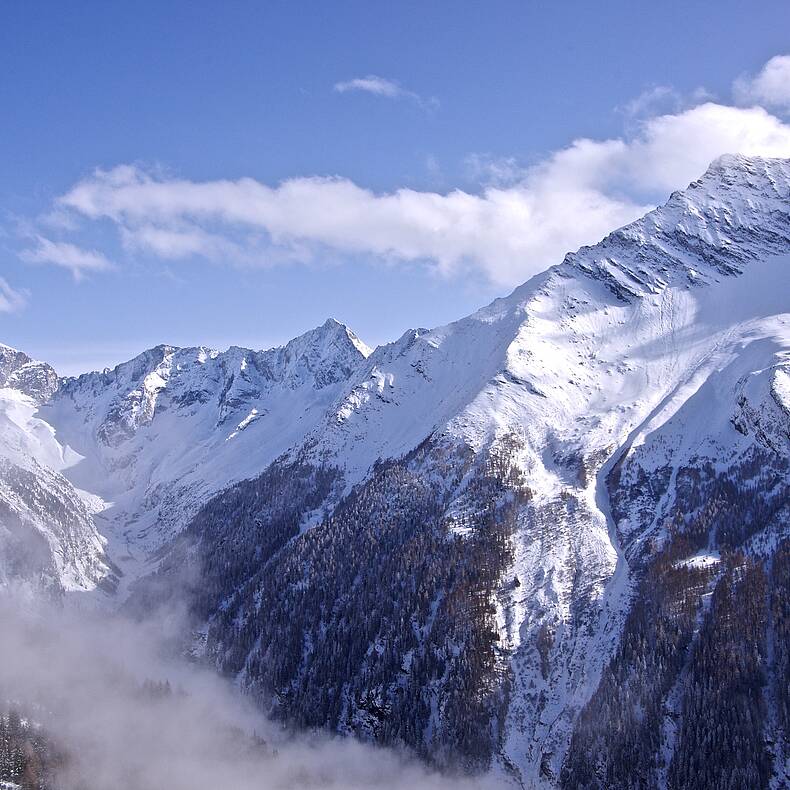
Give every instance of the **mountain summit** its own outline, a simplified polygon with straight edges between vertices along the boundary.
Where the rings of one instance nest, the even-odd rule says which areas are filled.
[[[50,398],[56,390],[59,382],[58,377],[53,368],[48,364],[31,359],[27,354],[0,343],[0,388],[15,389],[39,402],[44,402]]]
[[[673,193],[668,202],[635,222],[611,234],[598,244],[568,255],[565,262],[593,276],[602,278],[617,295],[625,299],[654,292],[671,284],[714,282],[722,276],[742,273],[750,261],[763,259],[768,255],[786,251],[790,234],[790,163],[786,160],[725,155],[716,160],[699,180],[692,183],[686,190]]]

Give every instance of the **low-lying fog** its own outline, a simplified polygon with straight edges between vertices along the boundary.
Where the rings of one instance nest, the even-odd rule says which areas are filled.
[[[403,788],[409,790],[483,787],[481,781],[442,777],[399,753],[340,738],[287,736],[279,726],[269,722],[227,683],[212,673],[167,655],[166,620],[137,624],[113,615],[76,613],[57,608],[4,603],[0,604],[0,707],[12,704],[46,729],[70,759],[58,780],[66,790],[269,790],[284,788]],[[169,682],[170,693],[151,684]]]

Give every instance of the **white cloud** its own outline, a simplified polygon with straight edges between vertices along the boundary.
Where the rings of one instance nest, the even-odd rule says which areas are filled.
[[[355,78],[347,81],[337,82],[334,86],[334,91],[342,93],[356,91],[367,92],[379,96],[391,98],[396,98],[406,93],[396,81],[374,75],[369,75],[365,77]]]
[[[337,93],[364,92],[380,97],[395,99],[410,99],[426,109],[435,109],[439,103],[437,99],[433,98],[426,99],[418,93],[404,89],[397,81],[375,75],[368,75],[363,77],[359,77],[335,83],[333,88]]]
[[[498,285],[512,286],[561,259],[566,252],[596,241],[613,229],[639,217],[655,202],[700,176],[712,160],[726,153],[790,158],[790,126],[759,106],[737,107],[706,101],[697,105],[635,121],[624,136],[605,140],[580,138],[525,170],[512,159],[470,158],[467,164],[486,177],[480,190],[425,191],[403,188],[378,194],[343,177],[301,177],[269,185],[250,178],[197,182],[125,165],[92,173],[59,199],[55,208],[84,220],[112,222],[128,248],[164,259],[200,257],[243,264],[327,260],[358,256],[372,262],[427,262],[445,276],[474,269]],[[81,253],[98,262],[100,269],[108,263],[99,253]]]
[[[620,109],[628,118],[637,118],[655,115],[666,112],[677,112],[683,104],[683,100],[680,94],[672,87],[663,85],[655,85],[648,88],[636,97],[629,101]]]
[[[229,247],[240,247],[239,234],[256,230],[266,233],[266,252],[305,261],[329,250],[345,255],[373,256],[392,261],[432,260],[442,273],[450,274],[469,264],[482,268],[494,281],[511,283],[521,277],[526,266],[542,269],[581,237],[585,242],[638,215],[645,207],[611,198],[585,186],[551,181],[551,173],[536,172],[526,183],[506,189],[491,187],[476,195],[459,190],[443,194],[405,189],[379,195],[342,178],[297,178],[272,187],[253,180],[198,182],[156,179],[146,172],[123,167],[123,173],[98,171],[61,198],[61,204],[91,219],[109,219],[118,225],[127,241],[166,258],[180,252],[217,258],[217,233],[202,235],[201,227],[221,228]],[[186,242],[171,244],[170,233]],[[162,238],[151,229],[162,229]]]
[[[69,242],[53,241],[41,236],[36,236],[37,246],[23,251],[19,256],[28,263],[49,264],[61,267],[70,271],[76,280],[82,279],[86,273],[91,272],[105,271],[114,268],[109,260],[100,252],[93,250],[87,250]]]
[[[16,312],[24,308],[27,303],[27,293],[13,288],[4,278],[0,277],[0,313],[11,313]]]
[[[790,112],[790,55],[780,55],[770,59],[755,77],[746,76],[739,78],[734,85],[735,98],[738,103],[748,105],[755,104],[767,107],[771,107]]]
[[[738,108],[709,102],[675,114],[662,115],[642,122],[633,138],[602,141],[581,139],[553,155],[545,165],[556,177],[591,186],[604,192],[619,188],[631,192],[665,192],[684,187],[703,172],[712,160],[725,153],[738,153],[749,156],[790,157],[790,127],[760,107]]]

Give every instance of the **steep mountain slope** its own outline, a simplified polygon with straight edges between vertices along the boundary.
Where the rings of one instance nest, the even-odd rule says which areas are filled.
[[[105,555],[104,540],[96,529],[93,517],[100,504],[96,498],[78,490],[60,473],[78,458],[55,440],[53,428],[35,415],[39,406],[57,390],[58,379],[52,368],[3,345],[0,349],[0,456],[0,588],[8,585],[27,587],[34,595],[41,591],[51,594],[92,589],[102,582],[112,584],[112,570]]]
[[[728,157],[714,163],[702,179],[641,220],[614,233],[465,320],[434,330],[413,332],[373,352],[302,445],[293,448],[258,484],[266,491],[285,470],[335,469],[349,494],[328,519],[308,518],[313,529],[278,528],[279,539],[263,548],[259,537],[275,524],[298,524],[307,512],[262,509],[254,489],[239,489],[200,514],[173,555],[173,566],[211,556],[198,611],[209,623],[205,651],[285,717],[388,741],[402,740],[435,758],[493,766],[519,781],[580,786],[579,774],[561,772],[585,750],[579,739],[568,756],[573,730],[617,650],[624,623],[647,590],[639,587],[649,569],[686,544],[661,526],[682,504],[679,483],[713,463],[719,474],[748,481],[732,471],[761,457],[773,483],[752,480],[749,496],[770,501],[786,483],[786,355],[790,342],[786,297],[790,283],[790,165],[783,161]],[[233,553],[256,550],[255,570],[222,583],[223,546],[212,537],[223,523],[233,523]],[[706,521],[709,552],[755,552],[742,538],[722,545],[716,528]],[[761,522],[748,512],[756,534],[773,529],[766,557],[788,536],[782,521]],[[654,749],[650,771],[659,770]]]

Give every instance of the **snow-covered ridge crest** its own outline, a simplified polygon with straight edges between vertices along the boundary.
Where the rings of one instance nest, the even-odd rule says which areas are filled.
[[[193,413],[202,406],[213,404],[215,420],[218,426],[235,417],[239,410],[275,389],[296,390],[305,387],[318,390],[344,380],[361,360],[370,354],[370,350],[348,327],[330,318],[322,326],[309,331],[280,347],[259,351],[233,346],[223,352],[204,346],[182,348],[168,345],[159,345],[112,369],[64,380],[54,400],[70,399],[78,410],[90,409],[98,440],[109,446],[116,446],[131,438],[139,428],[151,424],[157,413],[171,410]],[[97,398],[105,405],[97,411]]]
[[[676,300],[662,312],[665,330],[673,319],[687,324],[694,321],[694,286],[712,285],[744,272],[750,264],[790,250],[790,161],[726,155],[716,160],[699,180],[641,219],[610,234],[597,245],[584,248],[474,314],[442,327],[407,331],[399,340],[375,349],[312,439],[316,458],[352,459],[359,475],[380,457],[393,457],[407,452],[429,433],[450,429],[478,448],[490,440],[521,412],[521,403],[544,412],[559,407],[560,416],[586,409],[594,388],[605,394],[612,388],[599,380],[599,372],[612,377],[612,381],[633,380],[628,386],[637,390],[639,375],[626,375],[635,362],[622,359],[627,346],[635,347],[658,329],[637,322],[629,339],[624,336],[636,314],[622,312],[627,304],[644,301],[652,323],[657,313],[651,301],[678,288]],[[596,405],[594,411],[616,408],[617,389]],[[682,307],[692,312],[671,318]],[[385,411],[400,417],[386,420]]]
[[[103,574],[114,574],[104,560],[104,542],[98,541],[94,520],[101,528],[111,556],[119,560],[125,585],[142,572],[147,553],[174,535],[205,499],[236,481],[257,475],[287,448],[300,443],[371,350],[347,327],[332,318],[280,347],[259,351],[232,346],[224,352],[203,346],[182,348],[162,343],[111,369],[60,380],[51,367],[7,346],[0,346],[0,460],[7,459],[5,477],[25,475],[47,491],[61,490],[66,517],[83,529],[82,545],[89,546],[91,555],[83,560],[98,571],[92,575],[76,573],[59,581],[66,587],[94,588]],[[27,520],[27,529],[44,537],[58,557],[57,538],[45,519]],[[0,489],[0,508],[6,499]],[[0,571],[4,564],[0,544]]]
[[[668,202],[640,219],[612,233],[599,243],[566,256],[565,264],[604,281],[619,298],[628,299],[656,292],[673,283],[711,283],[725,276],[741,273],[750,261],[785,251],[790,241],[790,160],[726,155],[714,161],[703,176],[684,190],[673,193]]]

